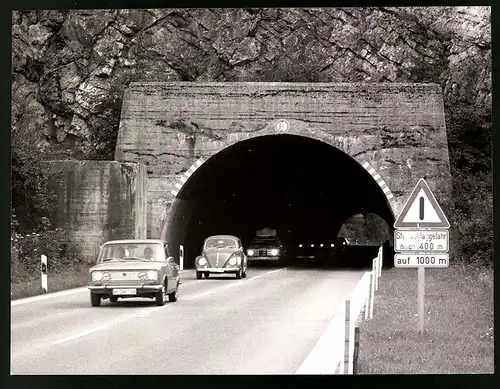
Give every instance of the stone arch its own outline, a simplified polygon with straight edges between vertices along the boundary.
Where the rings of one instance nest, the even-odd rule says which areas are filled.
[[[380,173],[361,155],[353,154],[352,151],[353,141],[347,138],[333,137],[329,134],[318,131],[314,133],[308,131],[302,126],[302,122],[298,122],[296,126],[290,126],[287,120],[288,127],[286,131],[276,131],[277,123],[283,122],[283,119],[278,119],[273,122],[273,126],[269,124],[259,132],[248,134],[241,139],[237,137],[231,137],[217,147],[209,157],[199,157],[185,172],[178,176],[174,185],[175,187],[170,192],[170,203],[175,202],[179,193],[194,173],[201,168],[214,156],[238,143],[254,138],[284,134],[310,138],[327,144],[343,152],[348,156],[356,161],[372,178],[382,191],[388,203],[392,218],[398,213],[396,207],[394,196],[388,185]],[[171,214],[171,209],[164,208],[161,217],[162,226],[161,231],[161,238],[165,239],[169,222],[169,217],[176,216]]]

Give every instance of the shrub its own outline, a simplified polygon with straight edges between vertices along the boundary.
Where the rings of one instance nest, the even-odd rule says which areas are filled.
[[[46,227],[38,232],[26,233],[27,234],[13,231],[11,235],[11,282],[16,283],[30,281],[40,276],[40,263],[42,254],[47,256],[48,271],[55,273],[61,272],[84,265],[72,252],[68,246],[68,241],[63,230],[59,228],[52,230],[49,221],[46,217],[39,222]]]
[[[26,233],[38,230],[44,226],[38,225],[42,219],[50,216],[55,205],[56,197],[54,191],[50,189],[46,172],[42,165],[42,161],[37,150],[21,143],[12,147],[12,171],[11,175],[12,185],[12,190],[11,213],[15,214],[15,223],[12,224],[12,228],[19,232]]]

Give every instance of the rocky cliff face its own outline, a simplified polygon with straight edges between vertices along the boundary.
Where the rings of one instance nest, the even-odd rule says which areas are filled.
[[[313,81],[336,82],[436,82],[442,85],[446,99],[459,100],[488,112],[491,108],[491,40],[489,7],[453,7],[419,8],[402,8],[245,9],[198,9],[59,11],[14,12],[12,20],[13,91],[12,130],[13,139],[23,139],[36,144],[45,151],[47,158],[81,158],[112,159],[119,120],[123,91],[130,81]]]

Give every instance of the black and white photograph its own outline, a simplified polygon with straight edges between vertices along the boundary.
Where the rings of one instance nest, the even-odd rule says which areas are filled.
[[[468,6],[200,8],[43,9],[12,9],[10,140],[11,167],[10,234],[10,375],[444,375],[457,374],[492,375],[494,371],[494,309],[491,6]]]

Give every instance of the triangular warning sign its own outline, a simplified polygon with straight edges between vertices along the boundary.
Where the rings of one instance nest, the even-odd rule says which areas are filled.
[[[450,225],[442,210],[426,182],[421,178],[413,190],[405,204],[399,216],[394,224],[394,228],[430,228],[434,227],[439,228],[449,228]]]

